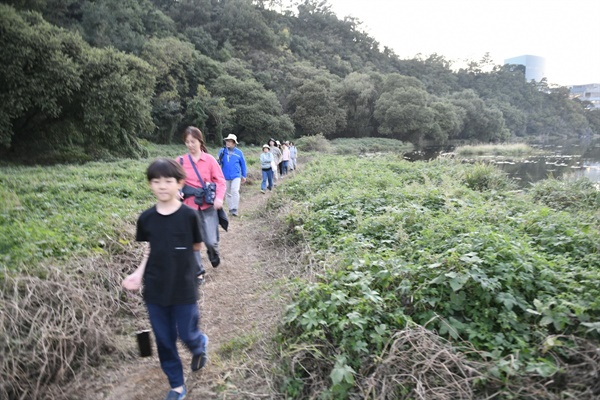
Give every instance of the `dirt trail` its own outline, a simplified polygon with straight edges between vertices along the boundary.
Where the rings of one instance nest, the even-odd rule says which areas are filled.
[[[201,288],[200,310],[201,314],[201,328],[209,337],[209,361],[206,367],[197,373],[191,373],[189,366],[191,358],[189,352],[181,344],[180,349],[188,392],[186,399],[236,399],[277,398],[271,388],[270,375],[271,368],[263,341],[272,335],[264,335],[274,329],[282,308],[281,297],[274,294],[272,284],[278,275],[273,252],[270,222],[263,216],[267,200],[273,193],[261,194],[257,182],[252,185],[243,185],[240,207],[240,217],[230,217],[229,232],[220,231],[221,264],[217,269],[210,266],[203,250],[203,262],[207,271],[205,284]],[[153,342],[153,357],[139,358],[115,367],[96,370],[88,386],[89,399],[131,400],[164,399],[169,388],[167,380],[160,367]],[[135,345],[133,337],[130,345]]]

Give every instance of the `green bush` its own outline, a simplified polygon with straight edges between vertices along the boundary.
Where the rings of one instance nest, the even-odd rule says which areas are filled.
[[[466,184],[469,188],[482,191],[489,190],[494,190],[498,191],[511,190],[516,188],[516,184],[510,179],[506,173],[492,165],[482,163],[478,163],[469,168],[467,168],[465,172],[464,177]]]
[[[586,210],[595,211],[600,210],[600,192],[592,181],[586,178],[582,178],[575,180],[560,180],[551,178],[534,183],[531,189],[532,196],[535,200],[547,205],[555,209],[560,210],[572,209],[573,210]]]
[[[330,142],[322,133],[312,136],[304,136],[299,139],[295,143],[296,147],[301,151],[306,152],[322,152],[327,153],[331,151],[331,144]]]
[[[550,340],[558,334],[600,341],[600,287],[600,231],[590,225],[585,215],[557,213],[533,203],[528,195],[507,193],[512,186],[504,175],[495,172],[493,166],[465,165],[449,162],[409,163],[399,159],[362,159],[328,156],[306,168],[301,177],[287,184],[285,195],[296,200],[289,220],[294,236],[307,238],[314,257],[324,267],[315,283],[298,283],[298,296],[288,309],[280,334],[284,348],[319,348],[318,359],[315,352],[297,369],[290,371],[296,385],[309,375],[336,371],[346,378],[330,380],[327,394],[344,397],[353,391],[353,377],[367,375],[393,334],[412,322],[425,326],[459,345],[465,340],[490,361],[488,376],[496,378],[526,374],[544,365],[544,376],[557,371],[562,346],[574,345],[568,340]],[[507,358],[515,360],[509,367],[506,363]]]

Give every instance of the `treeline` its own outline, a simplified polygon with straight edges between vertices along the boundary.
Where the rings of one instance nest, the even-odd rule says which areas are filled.
[[[71,161],[139,155],[144,152],[140,139],[164,144],[177,139],[183,127],[192,123],[208,134],[208,140],[219,143],[224,135],[233,133],[246,143],[258,144],[273,136],[284,139],[321,133],[328,137],[387,137],[413,142],[430,141],[441,143],[454,139],[501,142],[514,136],[585,135],[600,133],[600,112],[591,110],[585,102],[568,100],[568,89],[552,87],[545,82],[526,82],[521,66],[490,66],[486,57],[455,73],[450,61],[439,55],[403,60],[362,31],[357,18],[337,18],[326,1],[304,0],[293,10],[285,1],[211,0],[11,0],[0,6],[0,134],[0,157],[31,161],[31,154],[43,155],[32,161]]]

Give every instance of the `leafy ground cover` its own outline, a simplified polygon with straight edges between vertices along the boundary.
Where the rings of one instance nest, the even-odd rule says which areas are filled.
[[[108,245],[128,244],[126,225],[134,223],[135,214],[144,207],[150,205],[152,201],[143,172],[147,162],[126,160],[109,163],[90,163],[83,166],[71,165],[62,165],[50,167],[3,167],[0,179],[0,198],[4,199],[0,216],[0,261],[7,269],[18,270],[26,267],[31,268],[44,259],[65,259],[72,256],[106,252]]]
[[[469,387],[473,393],[454,393],[455,399],[494,395],[540,398],[569,395],[591,399],[593,383],[598,381],[598,355],[591,351],[600,341],[600,232],[590,213],[571,209],[561,211],[533,200],[551,199],[547,189],[539,189],[534,196],[511,191],[511,182],[491,166],[463,165],[442,160],[428,163],[409,163],[391,156],[362,159],[330,156],[318,159],[285,189],[289,199],[280,204],[293,204],[287,218],[290,238],[309,243],[312,258],[321,267],[317,279],[298,281],[296,299],[289,307],[280,332],[282,346],[290,352],[287,392],[291,397],[304,398],[320,393],[323,398],[349,397],[358,393],[365,395],[379,385],[372,382],[383,360],[405,355],[407,350],[427,353],[431,349],[409,347],[412,340],[394,348],[398,336],[423,326],[436,333],[437,347],[446,350],[460,366],[460,374],[439,375],[428,398],[441,398],[434,388]],[[415,371],[397,370],[382,397],[415,397],[422,382],[404,378]],[[583,362],[588,368],[584,374],[573,365]],[[600,210],[600,203],[595,196],[592,207]]]
[[[318,134],[311,136],[305,136],[297,140],[296,144],[299,150],[303,152],[331,153],[341,155],[361,155],[369,153],[393,153],[400,154],[414,149],[413,145],[407,142],[403,142],[395,139],[383,138],[340,138],[329,140],[322,134]]]
[[[31,273],[41,261],[52,259],[66,260],[71,257],[99,254],[118,253],[120,248],[127,245],[131,239],[130,231],[140,211],[153,204],[153,197],[147,186],[145,171],[151,159],[158,157],[174,157],[185,152],[184,145],[159,146],[147,144],[150,156],[146,159],[88,163],[84,165],[65,165],[29,167],[13,166],[2,167],[0,175],[0,269],[20,270],[26,267]],[[259,148],[244,148],[250,169],[258,163]],[[219,149],[211,148],[209,153],[216,155]]]

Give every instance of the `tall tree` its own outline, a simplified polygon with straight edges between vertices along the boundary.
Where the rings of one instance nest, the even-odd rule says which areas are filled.
[[[259,144],[267,138],[274,136],[285,138],[291,138],[294,132],[294,127],[289,117],[283,114],[281,106],[273,92],[269,92],[255,80],[241,80],[228,75],[223,75],[216,79],[209,87],[214,96],[225,98],[230,109],[235,109],[234,125],[231,131],[237,135],[239,140],[249,143]]]
[[[114,49],[92,49],[77,35],[50,25],[37,13],[19,13],[10,7],[0,4],[1,49],[0,88],[3,100],[0,110],[0,143],[15,155],[31,152],[34,146],[42,145],[46,153],[63,149],[78,147],[84,150],[88,157],[102,156],[110,153],[129,156],[139,155],[141,150],[136,140],[139,133],[152,129],[150,114],[150,101],[154,84],[153,70],[149,65],[137,57],[121,53]]]
[[[371,80],[371,76],[364,74],[354,72],[345,77],[340,86],[339,93],[339,103],[346,109],[347,125],[346,133],[350,136],[360,137],[363,136],[370,136],[373,132],[373,115],[376,101],[379,94],[375,82]]]
[[[84,82],[76,100],[81,106],[80,112],[77,116],[77,120],[82,122],[78,129],[83,133],[86,150],[93,154],[100,149],[106,149],[113,154],[131,157],[141,155],[141,149],[137,142],[137,138],[141,133],[151,131],[153,126],[150,114],[151,107],[149,100],[152,95],[155,81],[152,68],[144,61],[134,56],[121,53],[114,49],[91,49],[83,70]]]
[[[146,42],[142,51],[141,57],[148,61],[156,70],[157,78],[152,113],[156,129],[150,137],[161,143],[168,143],[172,141],[184,118],[188,101],[192,99],[199,84],[205,84],[223,73],[221,65],[197,52],[189,42],[185,42],[173,37],[162,39],[153,39]]]
[[[336,100],[335,90],[331,80],[322,78],[315,80],[307,81],[298,88],[293,90],[288,99],[293,121],[298,126],[301,133],[307,135],[314,135],[320,133],[329,136],[345,128],[346,124],[346,117],[344,109],[340,108]]]
[[[462,131],[460,135],[460,139],[476,140],[480,142],[501,141],[508,139],[510,133],[505,126],[503,116],[501,111],[493,106],[488,106],[473,90],[467,90],[453,94],[451,100],[454,105],[464,110],[464,123]]]
[[[207,139],[217,144],[221,144],[223,140],[223,133],[226,129],[228,131],[232,128],[236,109],[228,108],[225,97],[213,97],[210,93],[203,85],[199,85],[196,95],[189,104],[187,110],[188,114],[187,118],[194,125],[198,127],[205,132]]]
[[[45,124],[60,118],[66,104],[70,103],[82,85],[82,64],[76,60],[81,58],[81,54],[85,48],[85,44],[77,35],[54,27],[44,21],[40,14],[31,12],[19,13],[12,7],[0,4],[0,64],[0,89],[3,100],[0,105],[0,144],[6,147],[10,147],[22,140],[26,140],[27,132],[36,132]]]
[[[379,133],[385,135],[393,137],[404,141],[419,142],[426,138],[426,136],[432,134],[436,128],[435,125],[435,111],[428,106],[428,95],[425,90],[410,86],[395,88],[391,91],[387,91],[380,96],[376,103],[374,115],[379,123]]]
[[[134,53],[139,53],[148,37],[166,37],[175,33],[175,26],[172,20],[159,11],[147,0],[115,0],[89,1],[82,3],[81,11],[82,15],[81,26],[84,38],[91,44],[97,47],[113,46],[121,50]]]

